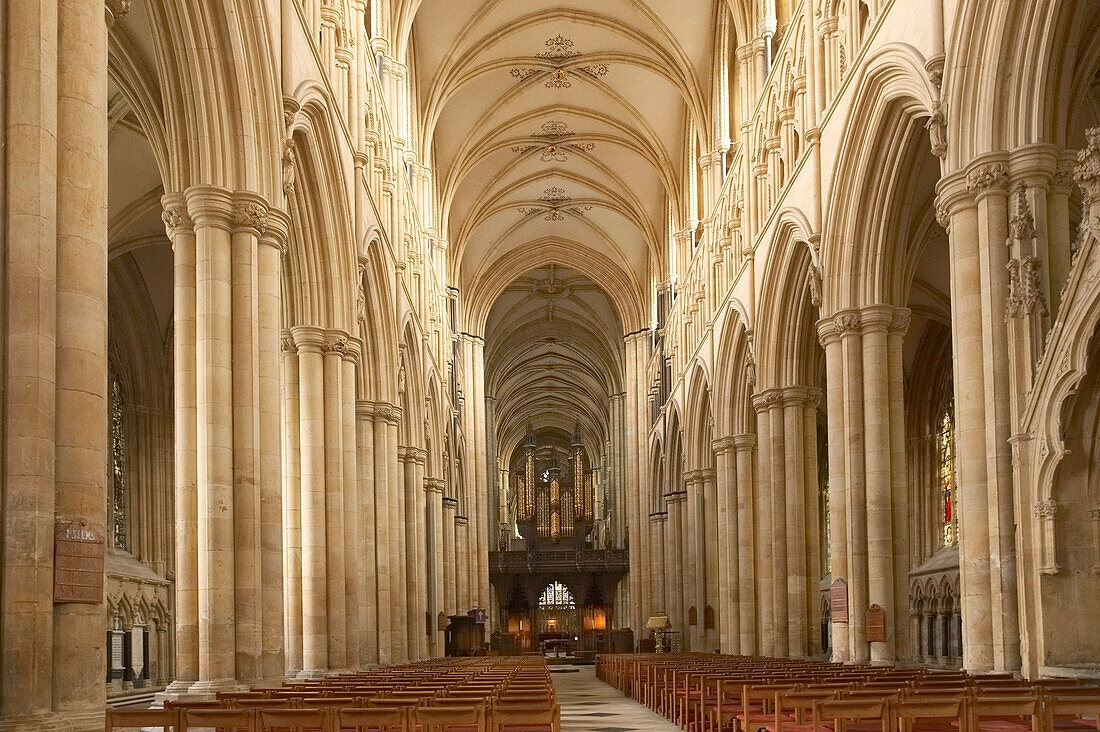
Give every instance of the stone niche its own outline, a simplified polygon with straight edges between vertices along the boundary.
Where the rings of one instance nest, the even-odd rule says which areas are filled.
[[[174,639],[170,599],[172,591],[172,583],[126,553],[107,550],[105,591],[107,606],[106,650],[107,658],[107,695],[109,699],[135,695],[143,695],[162,690],[172,678],[174,653],[171,647]]]

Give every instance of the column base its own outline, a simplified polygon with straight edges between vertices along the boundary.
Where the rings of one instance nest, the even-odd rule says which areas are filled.
[[[208,699],[214,699],[217,692],[226,691],[234,691],[242,689],[242,685],[232,678],[225,678],[221,679],[215,679],[198,681],[192,684],[189,690],[189,694],[194,695],[201,695]]]
[[[304,669],[299,671],[295,677],[297,679],[303,680],[314,679],[319,679],[327,677],[331,672],[330,670],[322,669]]]

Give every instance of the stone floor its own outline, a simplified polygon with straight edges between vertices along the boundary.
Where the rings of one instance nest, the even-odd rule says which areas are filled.
[[[652,732],[677,731],[679,728],[651,712],[643,706],[627,698],[612,687],[595,678],[594,666],[551,666],[551,677],[560,706],[563,732]]]

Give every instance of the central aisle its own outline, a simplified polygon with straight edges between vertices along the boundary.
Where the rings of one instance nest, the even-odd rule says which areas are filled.
[[[552,666],[550,675],[554,686],[557,700],[561,707],[562,732],[678,732],[679,728],[623,695],[614,688],[595,678],[595,666]]]

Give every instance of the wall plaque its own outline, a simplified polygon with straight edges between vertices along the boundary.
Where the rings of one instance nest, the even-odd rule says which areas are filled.
[[[103,601],[104,572],[104,539],[81,522],[57,527],[55,538],[54,563],[54,604],[70,603],[99,604]]]
[[[830,600],[831,622],[836,623],[845,623],[849,622],[847,585],[845,579],[837,578],[831,583],[829,594]]]
[[[868,643],[875,642],[886,642],[885,615],[883,608],[876,604],[872,604],[867,608],[866,615],[866,640]]]

